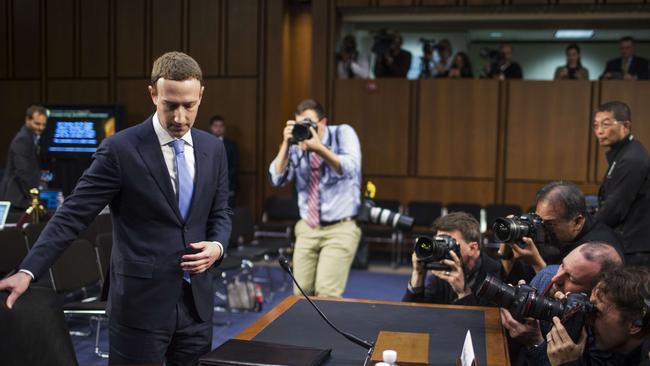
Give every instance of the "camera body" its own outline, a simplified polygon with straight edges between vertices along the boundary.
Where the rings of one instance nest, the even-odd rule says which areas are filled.
[[[480,57],[485,60],[488,65],[488,69],[482,73],[481,77],[486,78],[490,78],[500,73],[500,69],[499,65],[501,60],[501,54],[499,50],[492,49],[488,48],[482,48],[480,51]]]
[[[577,343],[580,337],[581,330],[585,323],[588,314],[592,312],[594,308],[590,302],[587,293],[570,293],[562,300],[549,299],[538,293],[537,289],[529,285],[523,284],[512,287],[491,275],[487,275],[484,281],[476,292],[476,296],[486,298],[498,306],[509,310],[515,320],[523,323],[525,318],[532,318],[552,322],[552,318],[556,316],[561,320],[572,340]]]
[[[426,269],[445,270],[449,270],[449,266],[438,262],[444,259],[452,260],[451,256],[449,252],[452,251],[461,259],[460,246],[454,238],[448,235],[442,234],[444,235],[437,235],[432,238],[425,236],[421,236],[416,238],[414,246],[414,251],[418,261],[422,261]]]
[[[357,221],[364,223],[369,223],[390,226],[396,229],[404,231],[411,231],[414,222],[413,218],[381,207],[377,207],[375,202],[369,199],[363,199],[357,215]]]
[[[530,237],[536,244],[545,242],[545,232],[542,219],[535,213],[532,212],[518,217],[508,218],[497,218],[493,226],[493,232],[496,239],[501,242],[512,244],[521,244],[523,237]]]
[[[317,123],[313,121],[309,118],[306,118],[301,121],[297,121],[294,125],[292,131],[292,137],[290,140],[290,144],[296,144],[302,141],[312,138],[312,134],[309,127],[313,127],[317,131],[318,127]]]

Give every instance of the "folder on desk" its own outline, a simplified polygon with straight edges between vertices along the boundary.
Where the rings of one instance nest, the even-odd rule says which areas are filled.
[[[203,356],[199,360],[200,366],[318,366],[323,364],[326,359],[330,357],[331,349],[322,349],[266,342],[239,340],[233,339],[226,342],[209,353]]]

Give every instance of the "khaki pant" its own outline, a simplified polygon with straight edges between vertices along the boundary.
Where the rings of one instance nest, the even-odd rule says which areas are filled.
[[[296,240],[293,259],[294,274],[298,282],[308,295],[312,295],[324,297],[341,297],[344,291],[349,273],[361,236],[361,230],[353,220],[347,221],[329,226],[312,229],[304,220],[300,220],[295,227]],[[294,293],[300,295],[299,291],[294,285]]]

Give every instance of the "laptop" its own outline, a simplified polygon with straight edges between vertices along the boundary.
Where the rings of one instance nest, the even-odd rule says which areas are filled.
[[[3,230],[7,219],[11,204],[9,201],[0,201],[0,230]]]

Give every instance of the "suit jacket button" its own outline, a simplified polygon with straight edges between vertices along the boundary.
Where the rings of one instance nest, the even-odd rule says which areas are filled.
[[[186,234],[189,230],[190,229],[186,226],[183,227],[184,232],[186,232]]]

